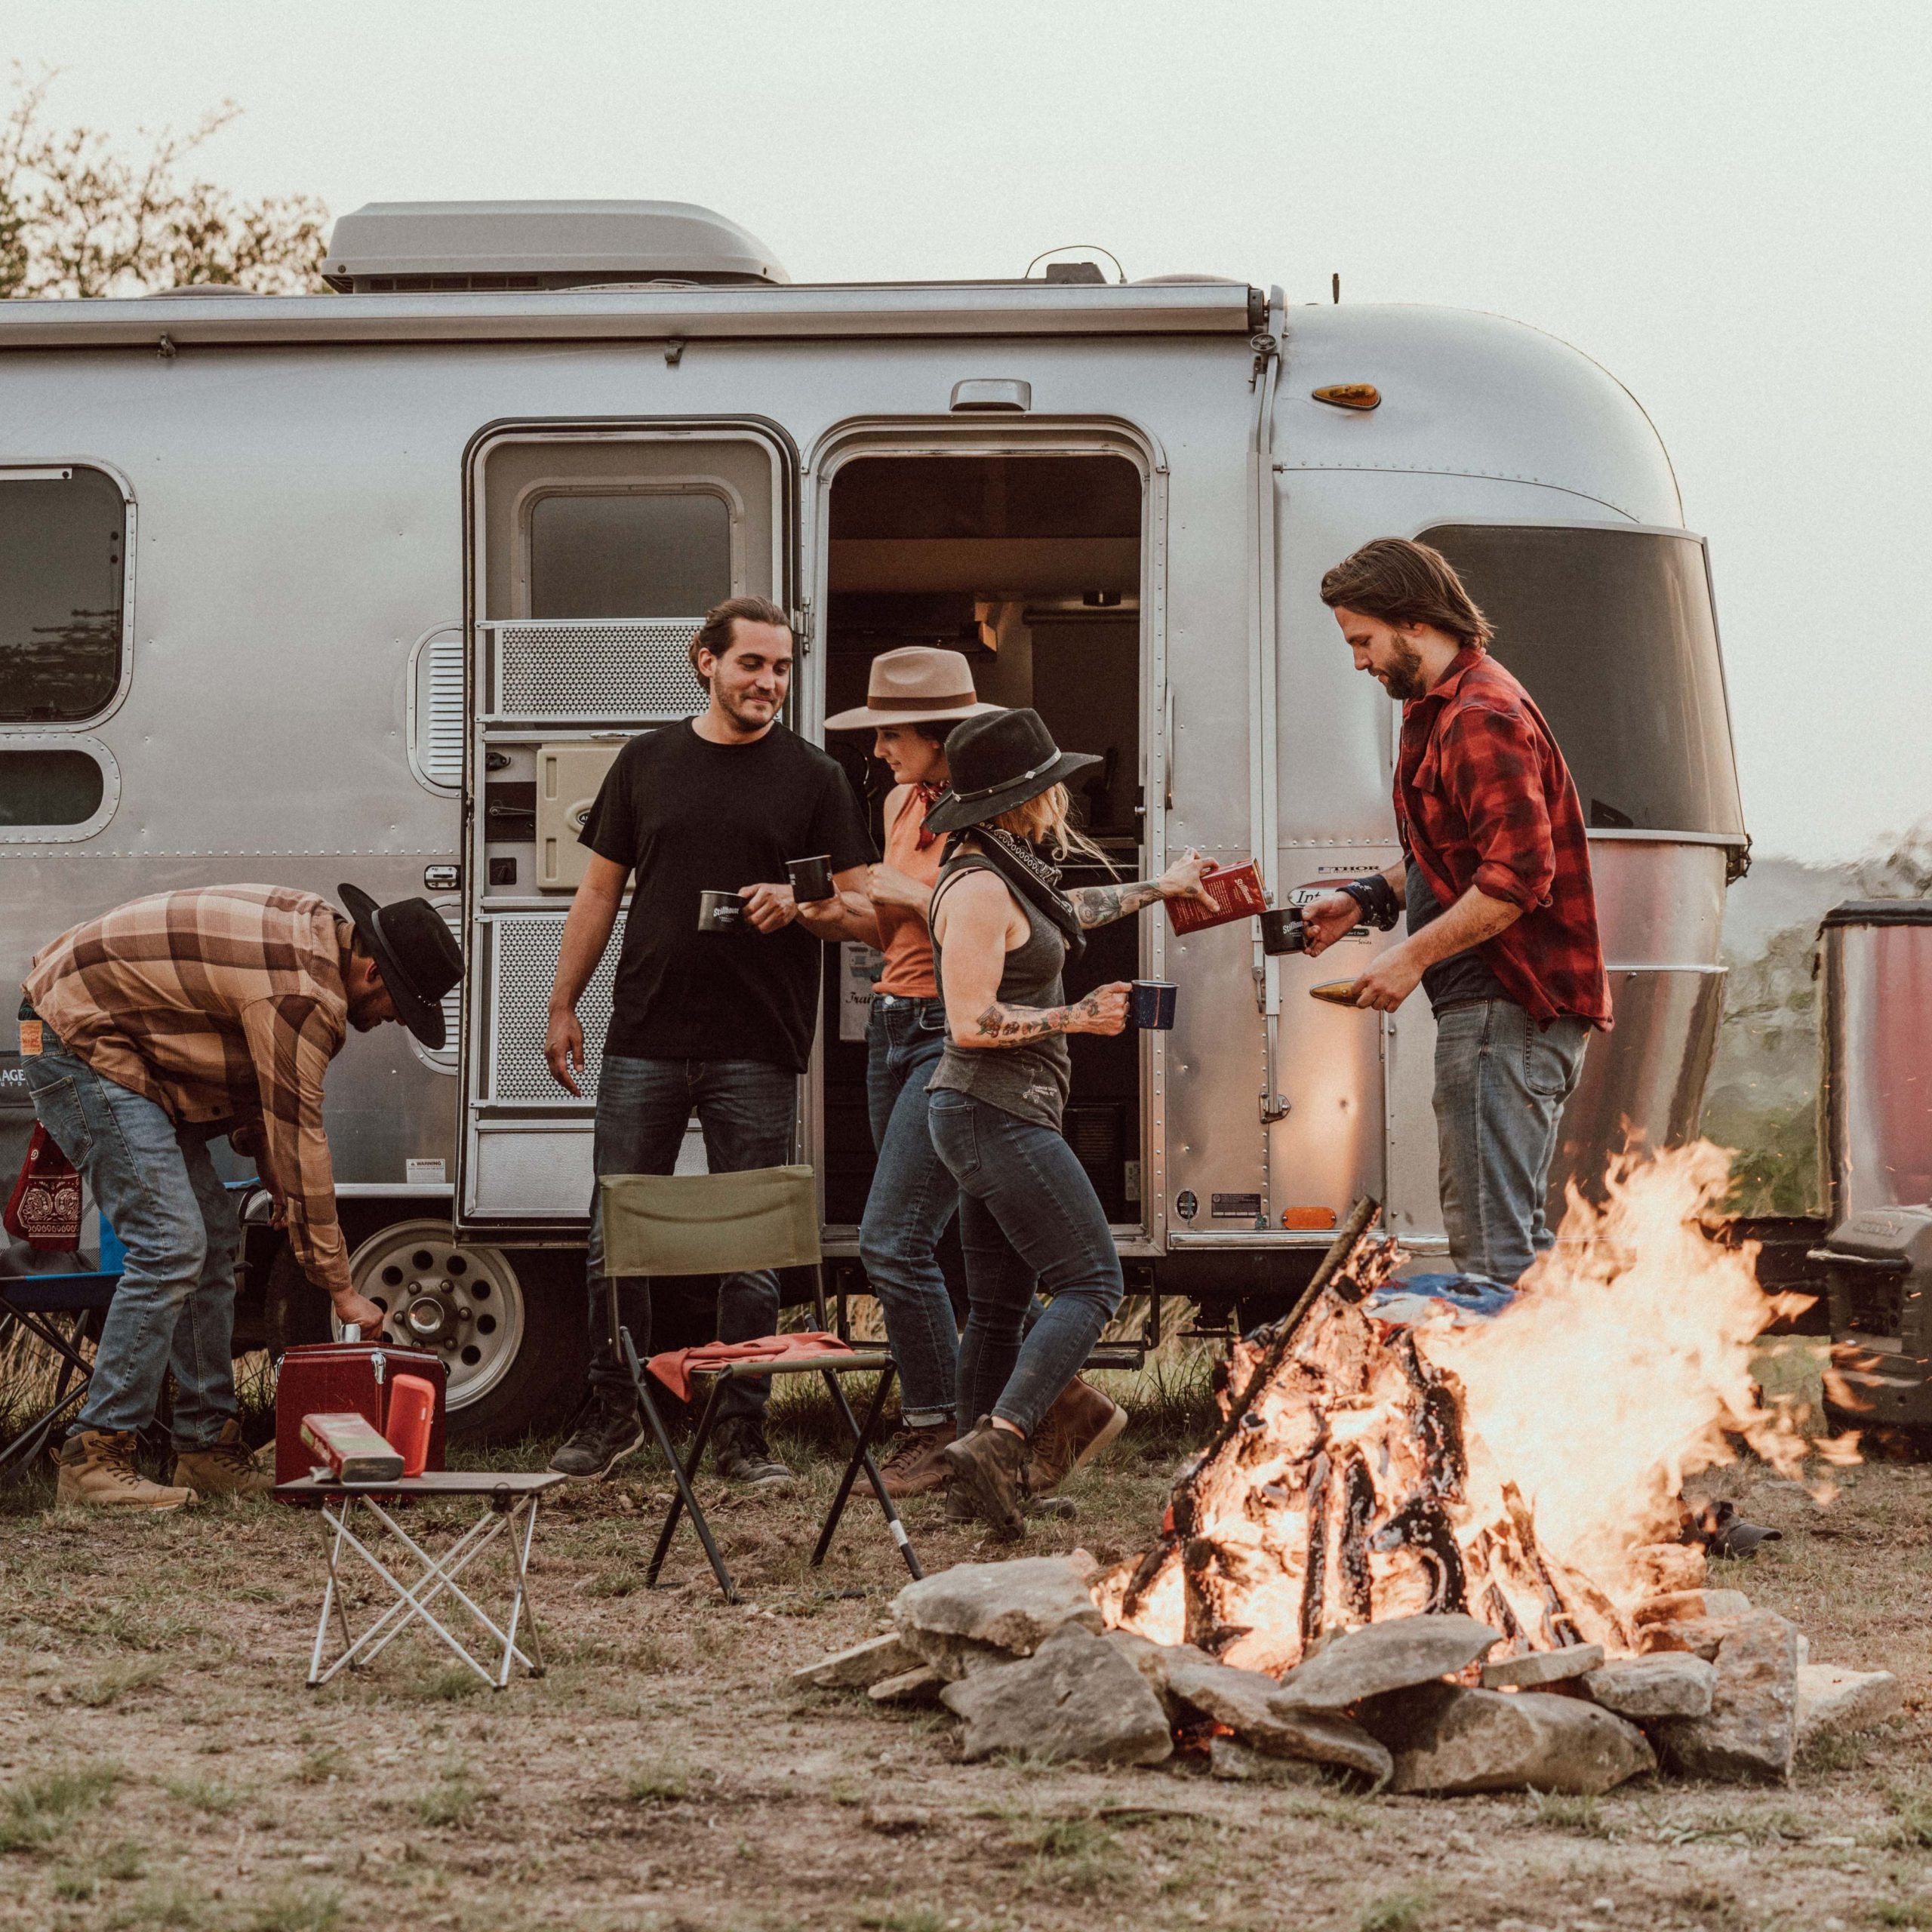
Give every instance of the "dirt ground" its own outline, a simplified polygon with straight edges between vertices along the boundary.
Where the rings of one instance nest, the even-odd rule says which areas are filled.
[[[1829,1512],[1756,1471],[1706,1484],[1785,1529],[1785,1540],[1720,1579],[1797,1620],[1817,1660],[1893,1669],[1904,1681],[1907,1712],[1879,1733],[1826,1748],[1778,1791],[1644,1781],[1601,1799],[1366,1798],[1323,1782],[1218,1783],[1192,1765],[1109,1773],[959,1762],[945,1714],[893,1715],[853,1697],[794,1690],[790,1671],[878,1629],[904,1574],[869,1508],[856,1507],[823,1569],[807,1564],[832,1466],[775,1429],[778,1444],[809,1462],[805,1496],[719,1498],[714,1519],[749,1601],[722,1605],[687,1531],[657,1592],[642,1578],[663,1484],[640,1457],[626,1481],[571,1492],[542,1518],[532,1583],[549,1673],[491,1693],[411,1635],[356,1678],[312,1694],[303,1684],[323,1574],[318,1522],[273,1503],[217,1506],[158,1521],[101,1523],[50,1512],[51,1481],[0,1494],[0,1927],[218,1928],[218,1932],[326,1932],[326,1928],[869,1929],[888,1932],[1181,1926],[1416,1931],[1932,1926],[1932,1469],[1880,1464],[1855,1471]],[[1035,1528],[1029,1548],[1128,1554],[1158,1521],[1177,1444],[1139,1423],[1108,1465],[1075,1479],[1081,1520]],[[920,1503],[908,1520],[928,1568],[992,1555]]]

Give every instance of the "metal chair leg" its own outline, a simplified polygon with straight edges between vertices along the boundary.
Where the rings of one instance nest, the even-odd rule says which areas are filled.
[[[821,1564],[829,1550],[858,1472],[862,1467],[881,1507],[891,1536],[915,1580],[921,1580],[924,1574],[892,1500],[872,1458],[869,1445],[882,1414],[895,1374],[895,1365],[889,1362],[881,1372],[863,1429],[855,1420],[837,1376],[828,1370],[821,1373],[855,1444],[811,1561],[814,1567]]]
[[[688,1509],[720,1588],[727,1601],[735,1603],[741,1600],[691,1485],[690,1475],[697,1472],[702,1451],[709,1432],[718,1391],[715,1386],[700,1428],[688,1473],[677,1454],[645,1383],[647,1372],[638,1356],[627,1327],[620,1327],[620,1352],[628,1366],[641,1407],[671,1471],[676,1491],[647,1576],[647,1587],[654,1587],[681,1510]]]

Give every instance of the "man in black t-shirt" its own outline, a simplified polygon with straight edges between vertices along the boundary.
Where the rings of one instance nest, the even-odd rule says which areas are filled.
[[[862,891],[873,851],[857,801],[838,764],[778,723],[793,665],[793,640],[783,611],[763,598],[735,598],[711,611],[690,647],[694,670],[709,694],[707,709],[688,722],[659,727],[631,741],[612,764],[580,836],[592,853],[565,925],[551,1002],[546,1054],[553,1076],[576,1094],[585,1046],[575,1005],[603,955],[632,874],[636,879],[616,972],[612,1015],[598,1078],[594,1149],[596,1174],[671,1173],[691,1112],[697,1113],[712,1171],[741,1171],[789,1161],[798,1094],[816,1028],[823,943],[784,881],[786,860],[829,854],[836,891]],[[590,1401],[550,1466],[580,1479],[601,1477],[645,1438],[635,1394],[608,1334],[599,1210],[593,1198],[588,1259]],[[729,1382],[720,1398],[717,1466],[723,1475],[763,1486],[791,1479],[766,1445],[761,1423],[767,1382]],[[728,1343],[771,1334],[780,1313],[777,1276],[764,1270],[721,1278],[717,1337]],[[700,897],[709,890],[746,894],[743,916],[728,930],[700,930]],[[641,1351],[648,1352],[649,1303],[642,1297],[626,1315]]]

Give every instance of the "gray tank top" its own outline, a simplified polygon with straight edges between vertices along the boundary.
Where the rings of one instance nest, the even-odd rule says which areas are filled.
[[[954,1044],[949,1030],[947,1041],[928,1088],[961,1092],[1034,1124],[1059,1131],[1072,1080],[1070,1055],[1066,1035],[1055,1033],[1017,1046],[961,1050]],[[1066,1003],[1062,976],[1066,949],[1064,937],[1049,921],[1016,895],[1015,900],[1028,919],[1029,936],[1023,945],[1008,952],[996,997],[1003,1004],[1039,1008],[1057,1008]],[[967,854],[942,867],[933,906],[952,881],[970,870],[996,871],[977,855]],[[943,949],[935,937],[934,947],[935,974],[943,974]]]

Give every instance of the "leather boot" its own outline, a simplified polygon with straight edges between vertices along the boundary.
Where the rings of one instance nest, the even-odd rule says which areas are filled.
[[[68,1438],[62,1447],[57,1487],[56,1506],[169,1511],[195,1504],[199,1499],[193,1487],[162,1486],[142,1477],[136,1465],[137,1439],[134,1433],[85,1430]]]

